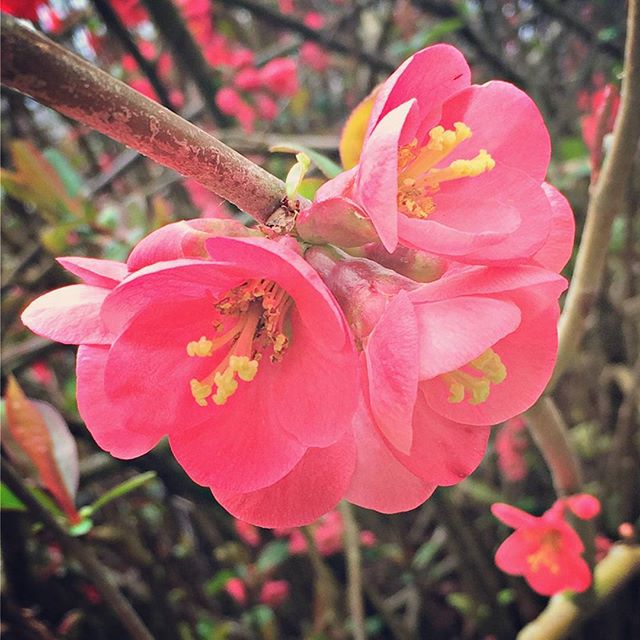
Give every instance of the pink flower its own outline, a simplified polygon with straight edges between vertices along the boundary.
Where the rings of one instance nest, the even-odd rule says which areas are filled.
[[[245,67],[237,72],[233,80],[234,84],[239,90],[246,91],[252,91],[261,87],[262,83],[262,79],[259,70],[254,67]]]
[[[440,279],[422,285],[364,258],[337,257],[320,248],[307,251],[307,258],[325,280],[342,307],[360,348],[363,400],[354,424],[358,454],[357,466],[347,498],[356,504],[388,513],[410,509],[423,502],[437,486],[455,484],[472,472],[480,461],[486,447],[490,426],[520,413],[532,405],[544,389],[553,369],[557,344],[558,296],[566,286],[565,279],[537,266],[501,267],[452,265]]]
[[[114,0],[112,4],[115,10],[126,27],[135,27],[142,22],[146,20],[147,17],[145,9],[140,4],[139,0]]]
[[[216,95],[215,100],[218,107],[224,114],[231,115],[236,118],[245,132],[249,132],[253,131],[253,126],[256,115],[252,107],[233,89],[229,87],[223,87]]]
[[[289,583],[285,580],[269,580],[263,584],[259,597],[260,602],[271,607],[276,607],[285,602],[289,595]]]
[[[37,10],[40,5],[44,4],[45,0],[0,0],[0,10],[16,17],[30,20],[34,22],[38,20]]]
[[[305,42],[300,49],[300,57],[303,63],[315,71],[319,73],[326,71],[330,64],[330,56],[324,49],[314,42]]]
[[[287,97],[293,96],[298,90],[298,83],[296,63],[292,58],[274,58],[261,69],[261,75],[263,86],[269,90],[278,97],[282,96]]]
[[[399,244],[471,263],[495,263],[530,258],[542,247],[549,233],[551,222],[551,204],[542,186],[550,155],[549,135],[536,106],[526,94],[508,83],[494,81],[481,86],[471,85],[469,68],[461,53],[450,45],[437,45],[420,51],[410,58],[382,85],[373,102],[358,165],[324,185],[317,193],[316,200],[356,210],[372,222],[385,248],[392,253]]]
[[[85,281],[38,297],[23,313],[22,320],[34,332],[61,342],[80,345],[77,367],[78,410],[99,445],[119,458],[132,458],[147,452],[166,434],[176,458],[195,481],[211,488],[218,501],[236,517],[261,526],[295,526],[310,522],[333,507],[345,493],[356,462],[351,424],[358,397],[357,358],[342,312],[320,278],[298,253],[296,242],[289,237],[278,242],[251,236],[253,232],[232,221],[200,220],[167,225],[152,234],[135,247],[127,264],[80,258],[61,258],[60,263]]]
[[[592,496],[583,494],[559,500],[540,517],[533,516],[512,506],[500,503],[492,505],[491,510],[495,517],[516,530],[501,545],[496,552],[495,561],[500,569],[512,575],[522,575],[532,588],[538,593],[549,596],[568,589],[579,592],[586,590],[590,586],[592,578],[588,565],[582,557],[584,546],[578,535],[565,519],[566,507],[583,519],[591,519],[600,511],[599,501]]]
[[[247,522],[238,519],[234,519],[234,527],[240,538],[247,544],[252,547],[257,547],[260,543],[260,535],[258,529],[253,525]]]
[[[581,117],[582,136],[590,152],[591,167],[596,170],[601,165],[602,157],[603,136],[613,131],[620,103],[620,96],[614,84],[606,84],[591,95],[585,94],[586,109],[587,113]]]
[[[496,437],[495,446],[498,458],[498,466],[505,479],[511,482],[516,482],[524,479],[527,473],[527,469],[524,457],[524,452],[527,447],[526,426],[522,418],[518,417],[506,421],[504,425],[499,431]]]
[[[259,116],[263,119],[271,121],[278,116],[278,106],[274,100],[267,95],[259,92],[255,97],[256,108]]]
[[[229,578],[225,586],[225,589],[230,596],[240,605],[245,605],[247,602],[247,593],[245,585],[243,581],[239,577]]]

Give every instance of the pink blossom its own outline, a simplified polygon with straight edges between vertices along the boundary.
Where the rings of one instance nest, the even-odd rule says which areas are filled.
[[[261,70],[262,85],[278,97],[289,97],[297,93],[299,85],[298,86],[297,70],[295,61],[290,58],[274,58],[265,65]]]
[[[595,497],[584,494],[556,501],[553,506],[540,517],[533,516],[512,506],[500,503],[493,504],[491,510],[495,517],[516,530],[501,545],[496,552],[495,561],[500,569],[512,575],[522,575],[533,589],[540,594],[549,596],[568,589],[579,592],[586,590],[591,584],[592,578],[588,565],[582,557],[584,546],[578,535],[565,519],[566,508],[571,509],[579,518],[590,519],[599,513],[600,504]],[[574,509],[578,505],[577,513]]]
[[[261,589],[259,599],[261,603],[273,607],[277,607],[287,600],[289,593],[289,583],[285,580],[269,580],[264,583]]]
[[[240,605],[245,605],[247,602],[247,593],[246,588],[244,583],[241,579],[237,577],[233,577],[228,580],[225,586],[225,589],[230,596]]]
[[[498,458],[498,466],[505,479],[511,482],[516,482],[524,479],[526,475],[527,471],[526,463],[524,457],[524,452],[527,448],[526,427],[524,421],[519,416],[506,421],[504,425],[499,431],[496,437],[495,447]]]
[[[270,121],[277,117],[278,113],[278,106],[274,100],[267,95],[259,92],[255,97],[256,108],[259,116],[264,119]]]
[[[15,16],[15,17],[27,19],[34,22],[38,20],[37,10],[40,5],[44,4],[44,0],[0,0],[0,10]]]
[[[584,109],[587,113],[581,117],[582,136],[589,150],[592,169],[596,169],[600,166],[602,159],[602,152],[603,136],[611,132],[614,126],[620,103],[620,95],[614,84],[606,84],[591,94],[586,94]]]
[[[544,245],[551,226],[551,204],[542,186],[551,154],[549,136],[538,109],[527,95],[509,83],[495,81],[479,86],[470,84],[470,70],[461,53],[450,45],[437,45],[420,51],[410,58],[382,85],[374,100],[358,165],[324,185],[317,193],[316,202],[329,201],[358,211],[372,222],[385,248],[392,253],[399,244],[470,263],[497,263],[530,258]]]
[[[254,67],[247,66],[237,72],[234,78],[234,84],[239,90],[246,91],[252,91],[261,87],[262,83],[261,75],[258,69]]]
[[[253,525],[240,519],[234,519],[234,527],[237,533],[242,540],[251,547],[257,547],[260,543],[260,535],[258,529]]]
[[[503,267],[451,265],[442,278],[422,285],[366,259],[332,255],[323,249],[310,249],[306,256],[334,293],[361,348],[361,379],[363,383],[363,400],[354,424],[359,459],[347,498],[355,504],[385,512],[411,509],[424,501],[437,485],[454,485],[474,470],[484,454],[490,426],[526,410],[540,396],[552,372],[557,346],[558,296],[566,286],[565,279],[537,266]]]
[[[233,89],[229,87],[224,87],[217,92],[215,100],[217,105],[224,114],[231,115],[235,117],[239,122],[244,131],[249,132],[253,131],[253,127],[256,114],[252,107]]]
[[[333,507],[345,494],[356,462],[351,424],[358,397],[357,358],[342,312],[321,279],[300,255],[292,238],[276,241],[250,236],[254,233],[231,221],[200,220],[169,225],[148,236],[134,250],[126,264],[79,258],[60,259],[62,264],[85,281],[45,294],[30,304],[21,318],[32,331],[63,343],[80,344],[77,366],[79,411],[97,443],[117,457],[130,458],[146,453],[166,434],[176,458],[195,481],[210,488],[220,503],[236,517],[261,526],[295,526],[312,521]],[[219,237],[228,230],[237,237]]]
[[[300,57],[303,63],[315,71],[319,73],[326,71],[330,64],[330,56],[324,49],[314,42],[305,42],[300,49]]]

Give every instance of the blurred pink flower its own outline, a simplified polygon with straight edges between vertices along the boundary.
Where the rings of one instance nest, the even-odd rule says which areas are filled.
[[[261,589],[259,599],[261,603],[271,607],[277,607],[287,600],[289,593],[289,583],[285,580],[269,580],[264,583]]]
[[[238,603],[241,605],[246,605],[247,601],[247,593],[246,588],[244,583],[241,579],[237,577],[233,577],[228,580],[225,586],[225,589],[230,596]]]
[[[583,138],[590,152],[590,158],[592,169],[597,170],[602,163],[602,155],[603,137],[608,133],[612,132],[620,105],[620,95],[615,85],[609,83],[596,90],[593,94],[582,94],[585,114],[580,118]]]
[[[252,524],[236,518],[234,521],[234,527],[239,537],[247,544],[252,547],[255,547],[259,545],[261,540],[259,530]]]
[[[290,97],[297,93],[298,89],[297,67],[295,61],[290,58],[274,58],[265,65],[261,70],[261,76],[264,87],[268,89],[277,96]]]
[[[224,87],[217,92],[215,100],[218,107],[225,115],[230,115],[236,118],[245,132],[252,132],[256,115],[254,109],[242,98],[238,92],[229,87]]]
[[[498,458],[498,467],[505,479],[511,482],[516,482],[525,478],[527,472],[527,468],[523,453],[527,449],[526,425],[520,416],[509,420],[500,428],[496,437],[495,447]]]
[[[549,596],[568,589],[579,592],[586,590],[591,584],[592,578],[590,570],[586,562],[582,557],[584,546],[579,536],[564,518],[567,507],[577,516],[583,519],[590,519],[596,516],[600,509],[600,503],[595,497],[584,494],[556,500],[553,506],[540,517],[533,516],[512,506],[500,503],[493,504],[491,509],[494,516],[507,525],[516,529],[501,545],[496,552],[495,561],[500,569],[512,575],[522,575],[534,591]]]
[[[37,10],[39,6],[45,3],[45,0],[0,0],[0,10],[16,17],[30,20],[34,22],[38,20]]]

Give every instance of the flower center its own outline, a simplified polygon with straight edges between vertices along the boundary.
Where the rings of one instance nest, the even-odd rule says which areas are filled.
[[[471,128],[461,122],[455,122],[453,130],[447,130],[439,124],[428,132],[429,140],[419,149],[417,139],[399,149],[398,207],[401,212],[410,217],[425,218],[435,210],[433,195],[439,191],[441,183],[452,180],[479,175],[494,168],[495,162],[489,153],[483,148],[473,159],[455,160],[445,167],[436,168],[436,165],[446,158],[460,143],[472,136]]]
[[[463,402],[466,398],[471,405],[480,404],[486,401],[490,394],[492,384],[500,384],[507,377],[507,371],[498,354],[490,348],[478,357],[470,361],[467,366],[471,371],[456,370],[442,375],[441,377],[448,386],[450,394],[448,401],[457,404]]]
[[[284,326],[287,314],[293,302],[290,296],[275,283],[265,280],[251,280],[228,292],[215,306],[220,316],[233,318],[225,328],[221,321],[213,322],[217,335],[213,337],[202,336],[197,340],[188,343],[186,349],[190,357],[216,357],[218,363],[206,377],[200,380],[195,378],[190,381],[191,392],[198,405],[205,407],[209,398],[217,405],[225,404],[227,400],[238,389],[238,381],[251,382],[257,374],[259,363],[266,351],[271,351],[270,359],[273,364],[281,360],[289,342]]]
[[[553,575],[559,574],[559,565],[557,561],[557,556],[561,549],[561,535],[559,531],[555,530],[551,530],[544,533],[541,540],[539,549],[535,552],[527,556],[526,560],[530,566],[533,572],[538,572],[542,566],[547,566]]]

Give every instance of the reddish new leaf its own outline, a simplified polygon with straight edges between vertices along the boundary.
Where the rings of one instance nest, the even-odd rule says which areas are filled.
[[[81,520],[75,508],[72,498],[66,485],[56,459],[55,449],[51,434],[43,416],[35,404],[27,398],[15,378],[10,375],[6,392],[6,421],[8,429],[15,442],[27,456],[36,469],[41,483],[54,497],[71,522],[75,524]]]

